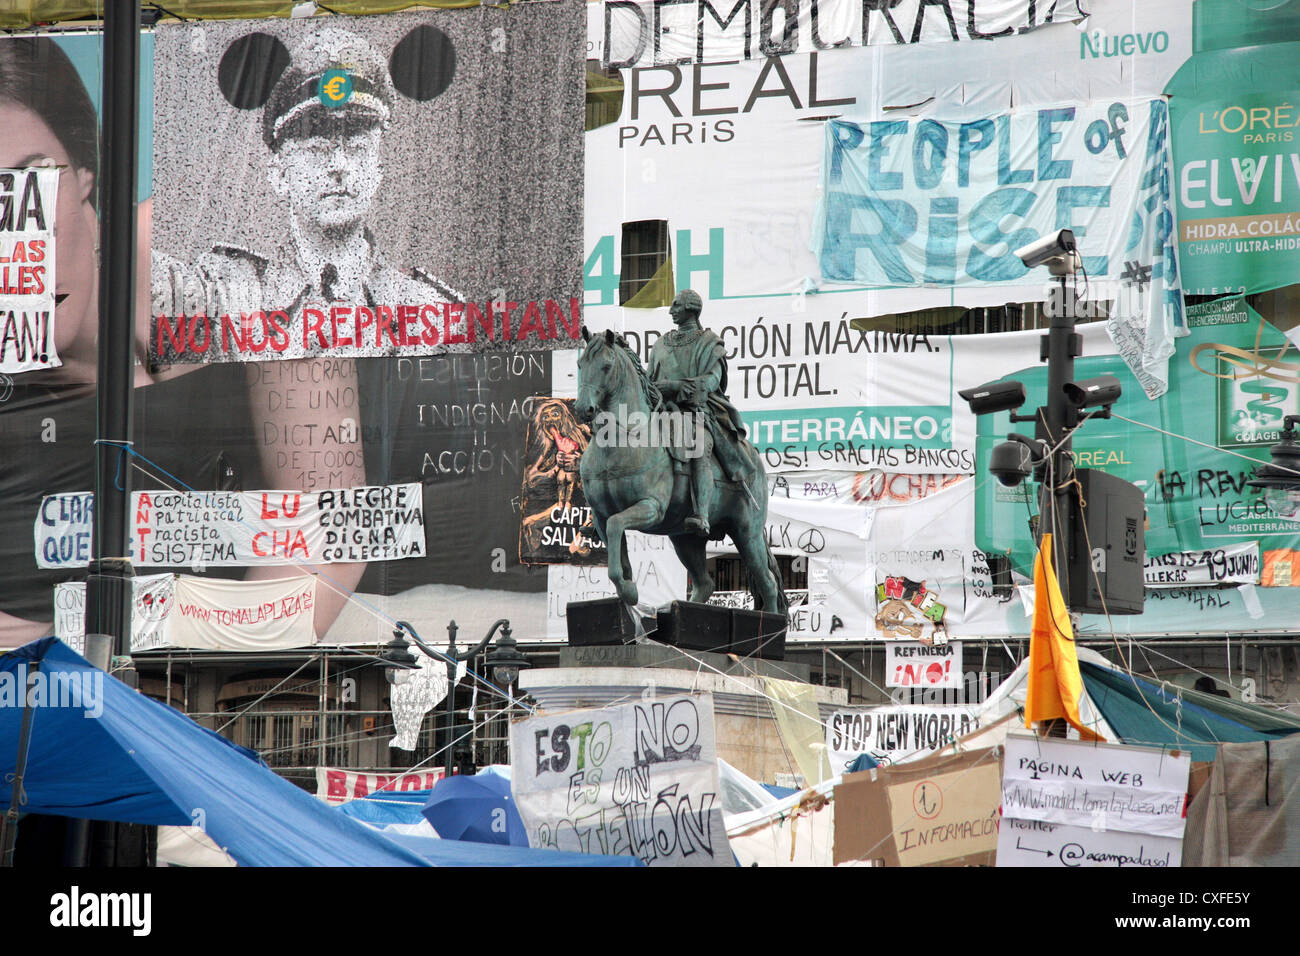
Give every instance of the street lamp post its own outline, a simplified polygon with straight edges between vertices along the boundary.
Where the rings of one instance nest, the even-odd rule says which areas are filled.
[[[411,670],[418,666],[416,657],[411,653],[407,635],[419,650],[431,659],[444,661],[447,669],[448,685],[444,715],[446,737],[445,776],[451,776],[454,763],[455,717],[454,693],[458,665],[472,660],[483,652],[497,631],[502,631],[494,647],[486,656],[487,664],[493,669],[493,679],[509,688],[517,678],[520,670],[531,667],[531,661],[519,651],[512,634],[508,619],[497,619],[484,636],[472,649],[462,653],[457,650],[456,641],[458,627],[454,620],[448,624],[448,649],[442,653],[428,646],[408,622],[397,621],[392,640],[380,656],[388,663],[384,674],[391,685],[402,684],[409,678]]]

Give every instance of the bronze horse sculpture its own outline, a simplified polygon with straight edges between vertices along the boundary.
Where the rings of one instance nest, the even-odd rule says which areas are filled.
[[[747,485],[720,481],[708,512],[709,538],[684,529],[684,521],[691,513],[687,474],[675,466],[674,457],[662,442],[638,440],[599,441],[600,429],[593,429],[593,439],[580,460],[582,490],[592,511],[593,525],[608,551],[608,574],[620,598],[629,605],[637,604],[638,594],[625,544],[625,533],[630,530],[668,536],[690,577],[690,602],[706,603],[716,584],[707,569],[706,540],[730,536],[746,569],[757,610],[784,614],[788,609],[776,562],[764,537],[768,496],[765,473],[756,450],[747,440],[743,446],[754,467]],[[574,410],[580,422],[593,423],[601,413],[615,414],[617,421],[645,421],[652,415],[670,411],[642,365],[623,339],[610,331],[593,337],[584,326],[584,348],[578,361],[578,395]]]

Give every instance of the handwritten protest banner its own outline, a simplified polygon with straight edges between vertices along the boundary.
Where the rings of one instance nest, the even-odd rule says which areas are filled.
[[[174,603],[174,575],[160,574],[132,578],[133,600],[131,650],[135,652],[170,645],[167,626]],[[86,582],[64,582],[56,585],[54,595],[54,634],[78,654],[84,654]]]
[[[312,575],[261,581],[235,581],[179,576],[175,588],[175,607],[171,615],[170,632],[173,644],[182,647],[199,647],[220,650],[252,651],[305,646],[315,643],[314,619],[316,580]]]
[[[835,711],[827,723],[826,743],[828,759],[834,773],[839,774],[857,756],[866,753],[881,763],[897,762],[939,749],[952,739],[974,731],[980,726],[979,719],[971,708],[956,706],[896,705]]]
[[[999,839],[998,866],[1134,866],[1163,867],[1180,865],[1190,753],[1149,748],[1012,735],[1007,738],[1002,784],[1002,807],[1005,824]]]
[[[426,554],[422,492],[419,483],[406,484],[309,491],[199,492],[143,491],[133,493],[131,557],[136,566],[244,566],[400,560]],[[88,492],[43,497],[35,522],[35,555],[40,568],[82,567],[89,561],[94,497]]]
[[[886,687],[924,687],[938,689],[954,689],[962,686],[962,646],[959,641],[934,646],[917,643],[891,643],[886,645]]]
[[[1217,548],[1157,555],[1147,554],[1144,563],[1144,582],[1146,587],[1165,588],[1198,585],[1242,584],[1259,582],[1261,566],[1258,541],[1250,541]]]
[[[59,169],[51,167],[0,170],[0,372],[11,373],[54,367],[62,364],[57,355],[53,328],[55,312],[55,247],[54,236]]]
[[[631,704],[531,718],[511,725],[512,792],[533,847],[588,853],[637,856],[650,866],[733,866],[721,813],[712,696],[700,695],[641,700]]]

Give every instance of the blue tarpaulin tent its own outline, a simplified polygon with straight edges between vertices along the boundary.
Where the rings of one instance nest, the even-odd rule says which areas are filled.
[[[30,749],[24,777],[22,811],[100,820],[165,825],[198,825],[241,866],[427,865],[427,857],[397,845],[383,835],[336,811],[271,771],[251,754],[169,707],[141,695],[96,668],[54,638],[41,639],[0,657],[0,811],[9,808],[24,710],[31,713]],[[43,692],[37,706],[23,708],[22,688],[30,686]]]
[[[424,857],[435,866],[546,867],[645,867],[638,857],[592,854],[434,838],[392,833],[390,838]]]
[[[1193,761],[1214,761],[1217,743],[1257,741],[1277,738],[1300,732],[1300,718],[1196,691],[1179,688],[1170,689],[1113,667],[1080,661],[1080,671],[1088,694],[1107,722],[1124,743],[1153,746],[1170,746],[1191,751]]]
[[[338,805],[335,809],[341,813],[365,823],[380,827],[396,824],[415,825],[424,820],[422,810],[432,791],[426,789],[406,791],[377,791]]]
[[[452,839],[441,839],[404,831],[399,828],[427,822],[421,812],[431,795],[431,790],[397,792],[378,791],[339,805],[334,811],[353,817],[379,829],[390,839],[413,851],[436,866],[549,867],[636,867],[645,865],[636,857],[576,853],[516,846],[495,845]],[[505,771],[509,768],[485,768],[480,774]]]

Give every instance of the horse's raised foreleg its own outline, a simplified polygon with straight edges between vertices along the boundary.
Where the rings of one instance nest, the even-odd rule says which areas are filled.
[[[707,539],[693,533],[669,536],[679,558],[686,569],[690,578],[691,589],[688,600],[706,604],[716,585],[708,570],[706,552]]]
[[[623,511],[608,517],[605,522],[606,540],[608,551],[608,574],[620,598],[629,605],[636,605],[638,598],[638,591],[632,576],[626,552],[625,532],[629,530],[639,530],[655,526],[662,520],[662,506],[657,500],[646,498]]]

